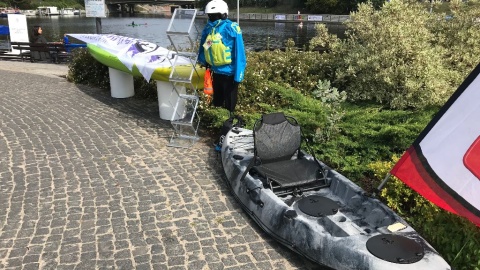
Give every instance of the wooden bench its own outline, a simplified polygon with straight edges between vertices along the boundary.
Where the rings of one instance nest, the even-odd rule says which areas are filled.
[[[56,63],[69,61],[71,56],[70,52],[67,51],[64,44],[60,43],[41,43],[19,42],[11,42],[12,49],[19,51],[19,56],[22,61],[28,59],[32,62],[43,61],[48,61]]]
[[[24,61],[24,59],[30,58],[29,53],[30,55],[29,51],[17,52],[12,52],[9,50],[1,50],[0,53],[0,59],[11,60],[19,60]]]

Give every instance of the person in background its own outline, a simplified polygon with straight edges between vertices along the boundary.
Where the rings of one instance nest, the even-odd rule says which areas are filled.
[[[41,26],[34,26],[33,29],[33,43],[47,43],[47,41],[43,35],[43,31]]]
[[[33,28],[32,35],[32,39],[33,43],[47,43],[47,41],[43,35],[43,31],[41,26],[34,26]],[[42,60],[50,59],[50,55],[48,52],[42,51],[31,51],[31,60],[32,62]]]
[[[58,57],[58,55],[56,51],[48,51],[50,52],[42,51],[31,51],[31,60],[32,62],[40,60],[48,60],[48,59],[52,62],[53,62],[57,63]],[[43,30],[41,26],[34,26],[33,29],[33,43],[48,43],[46,39],[43,35]]]
[[[70,52],[71,48],[68,46],[70,43],[69,39],[67,35],[68,34],[64,34],[64,36],[62,42],[65,47],[65,51],[68,52]]]
[[[69,38],[68,38],[67,34],[64,34],[63,41],[62,41],[64,45],[70,44]]]
[[[213,105],[217,107],[223,107],[230,112],[230,118],[233,118],[237,100],[239,83],[243,82],[245,69],[247,64],[242,32],[238,24],[228,19],[228,6],[223,0],[212,0],[206,5],[205,12],[208,16],[208,21],[202,32],[198,54],[198,61],[200,65],[210,68],[213,73]],[[216,149],[219,147],[217,142]],[[222,143],[220,138],[219,144]]]

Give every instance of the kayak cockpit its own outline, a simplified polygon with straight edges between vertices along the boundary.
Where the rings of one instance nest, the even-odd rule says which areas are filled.
[[[301,129],[296,120],[292,117],[285,116],[283,113],[274,113],[265,115],[255,123],[253,133],[254,155],[248,167],[248,173],[257,177],[262,181],[264,187],[272,190],[276,195],[280,196],[290,194],[297,194],[307,191],[327,187],[329,184],[327,180],[325,171],[320,163],[313,157],[309,155],[307,159],[305,152],[301,149],[302,137]]]

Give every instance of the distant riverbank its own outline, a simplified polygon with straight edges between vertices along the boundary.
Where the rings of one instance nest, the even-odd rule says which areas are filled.
[[[239,16],[240,21],[253,21],[274,22],[283,23],[281,22],[300,23],[336,23],[340,24],[348,20],[351,17],[348,15],[342,15],[320,14],[290,14],[268,13],[240,13]],[[237,19],[237,13],[229,13],[229,19],[233,20]],[[198,17],[206,17],[203,12],[199,12]]]
[[[295,23],[333,23],[340,24],[348,20],[351,16],[347,15],[319,14],[300,14],[297,12],[296,14],[280,13],[244,13],[240,12],[239,17],[240,21],[250,21],[273,22],[284,23],[282,22]],[[172,12],[170,6],[159,6],[139,5],[139,8],[135,11],[142,14],[162,14],[171,16]],[[231,10],[228,17],[232,20],[237,20],[237,14],[235,10]],[[197,17],[202,18],[207,18],[203,11],[197,11]]]

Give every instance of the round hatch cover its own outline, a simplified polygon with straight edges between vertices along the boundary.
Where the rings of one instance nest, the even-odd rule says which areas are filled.
[[[328,198],[321,196],[315,195],[305,197],[298,201],[298,206],[301,211],[306,214],[311,216],[320,217],[332,215],[338,212],[339,205],[334,201]]]
[[[384,234],[380,234],[382,235],[377,235],[371,238],[367,241],[366,246],[369,252],[375,256],[383,260],[395,263],[402,264],[409,264],[414,263],[419,261],[423,258],[424,254],[424,250],[421,245],[414,240],[403,236],[398,235]]]

